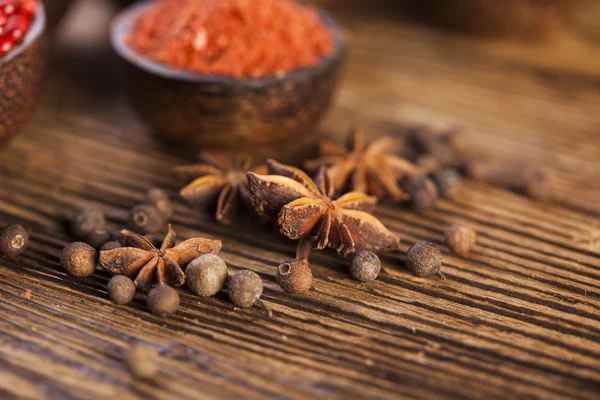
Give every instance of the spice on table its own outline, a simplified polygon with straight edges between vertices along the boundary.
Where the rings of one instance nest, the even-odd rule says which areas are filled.
[[[31,23],[37,11],[38,5],[38,0],[0,0],[0,57],[11,51],[15,46],[23,41],[31,25]]]
[[[87,237],[86,242],[93,247],[98,249],[102,247],[104,244],[110,240],[112,236],[110,232],[106,229],[102,229],[98,230],[93,230]]]
[[[228,295],[233,304],[237,307],[242,308],[247,308],[251,307],[259,300],[263,290],[263,286],[262,281],[259,276],[255,272],[248,270],[241,270],[232,276],[228,285]]]
[[[151,205],[155,207],[163,217],[165,221],[169,221],[173,215],[173,206],[170,199],[168,194],[165,190],[158,188],[151,188],[145,195],[143,200],[143,204]]]
[[[462,224],[453,224],[446,232],[444,238],[446,244],[452,252],[462,257],[467,257],[471,250],[476,245],[476,232],[469,226]]]
[[[167,221],[161,212],[154,206],[147,204],[140,204],[133,207],[130,211],[128,221],[128,226],[131,231],[144,235],[147,234],[153,234],[161,232],[164,232],[167,226]]]
[[[29,242],[29,235],[27,231],[23,226],[16,224],[11,224],[0,231],[0,254],[11,257],[15,257],[21,254],[21,252],[25,249]]]
[[[289,293],[295,294],[304,293],[308,291],[312,285],[313,275],[310,267],[306,259],[299,259],[295,258],[286,261],[280,264],[277,270],[276,277],[276,281],[283,290]]]
[[[242,153],[237,156],[234,162],[221,154],[211,153],[201,153],[197,164],[179,166],[174,168],[174,174],[183,180],[192,181],[180,191],[181,197],[194,206],[205,209],[216,207],[216,220],[225,224],[231,223],[237,215],[241,203],[248,206],[252,205],[246,174],[251,168],[252,161],[249,155]],[[261,173],[265,171],[265,167],[261,166],[251,170]]]
[[[121,305],[127,304],[132,301],[135,295],[136,291],[136,287],[134,283],[130,278],[123,275],[116,275],[111,278],[108,283],[107,288],[108,294],[110,299],[115,303]]]
[[[152,60],[174,68],[192,71],[204,74],[232,76],[238,78],[253,78],[283,74],[298,68],[315,66],[334,49],[334,38],[332,32],[324,25],[316,8],[291,0],[217,0],[165,0],[156,2],[137,18],[126,43],[136,52]]]
[[[86,243],[82,242],[75,242],[66,245],[61,254],[60,262],[63,269],[71,275],[78,278],[89,277],[94,273],[96,266],[97,253],[95,249]]]
[[[105,243],[101,246],[100,251],[104,251],[116,249],[122,247],[120,242],[115,240],[116,241],[109,241]]]
[[[420,277],[424,277],[433,275],[437,275],[444,279],[444,275],[441,273],[442,259],[441,251],[432,243],[428,242],[419,242],[409,248],[406,254],[406,264],[409,270],[415,275]]]
[[[193,292],[200,296],[207,297],[212,296],[219,292],[224,286],[227,278],[228,272],[227,266],[224,260],[216,254],[205,254],[193,260],[186,269],[185,274],[187,287]]]
[[[414,178],[413,178],[404,183],[404,188],[410,197],[410,205],[411,209],[417,212],[424,212],[434,207],[438,199],[438,191],[436,186],[430,178],[426,176],[419,176]]]
[[[350,272],[353,278],[362,282],[371,282],[377,278],[381,269],[381,261],[377,255],[369,251],[361,250],[352,259],[350,265]]]
[[[336,195],[340,195],[348,191],[358,191],[373,195],[382,201],[401,202],[409,199],[402,189],[398,183],[400,180],[423,175],[425,170],[405,159],[396,155],[402,148],[403,142],[401,138],[381,137],[366,147],[364,140],[364,134],[362,130],[356,128],[351,134],[346,148],[325,141],[320,143],[320,157],[306,162],[305,167],[311,172],[315,172],[324,166],[328,167]]]
[[[121,243],[123,247],[112,250],[101,251],[99,263],[105,269],[114,274],[122,274],[135,279],[136,287],[141,290],[147,289],[156,281],[161,285],[169,284],[175,286],[181,286],[185,280],[183,269],[194,259],[205,254],[218,252],[221,248],[221,241],[201,238],[190,238],[175,246],[176,233],[169,224],[167,233],[160,248],[155,247],[153,243],[143,236],[127,230],[121,231]]]
[[[462,190],[462,181],[460,176],[458,172],[454,169],[448,168],[443,169],[439,170],[433,174],[433,179],[437,187],[440,196],[452,199],[456,198]]]
[[[416,148],[421,157],[424,155],[428,155],[434,158],[442,168],[458,168],[461,164],[465,157],[463,144],[464,140],[461,130],[455,128],[444,131],[441,133],[435,133],[431,128],[421,126],[414,129],[409,133],[408,138],[409,143]]]
[[[321,168],[314,182],[306,173],[298,169],[269,160],[267,163],[269,176],[248,172],[248,179],[255,206],[258,213],[276,216],[282,234],[293,240],[310,240],[313,244],[313,249],[333,248],[343,256],[348,256],[360,248],[378,251],[390,250],[398,248],[399,238],[391,232],[377,219],[368,213],[377,202],[377,198],[360,192],[350,192],[334,200],[330,199],[334,191],[327,172]]]
[[[133,377],[143,380],[153,380],[158,376],[159,370],[160,356],[157,350],[153,347],[147,344],[137,343],[129,348],[126,354],[126,363]]]
[[[80,241],[87,241],[91,233],[97,231],[97,232],[106,230],[106,221],[104,213],[98,209],[94,208],[86,208],[77,213],[70,221],[70,234],[76,239]]]
[[[180,300],[177,291],[173,288],[164,284],[160,284],[149,291],[146,300],[147,306],[151,313],[160,317],[166,317],[176,312],[179,306]]]

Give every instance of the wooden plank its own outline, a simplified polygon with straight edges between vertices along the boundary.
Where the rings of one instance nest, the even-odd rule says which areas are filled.
[[[32,228],[32,244],[19,260],[0,259],[0,397],[67,398],[339,398],[597,398],[600,391],[600,238],[598,109],[600,89],[593,74],[535,63],[515,55],[509,63],[504,55],[466,39],[443,36],[429,29],[375,16],[362,18],[344,17],[355,31],[348,71],[335,106],[319,133],[284,144],[291,163],[312,152],[318,136],[341,141],[348,127],[360,123],[373,136],[400,132],[410,125],[425,122],[439,128],[457,124],[464,126],[472,151],[502,159],[522,158],[542,165],[554,174],[557,188],[549,203],[541,203],[475,182],[467,182],[464,194],[455,201],[441,200],[435,209],[420,216],[402,208],[379,207],[376,215],[403,238],[402,250],[422,239],[440,244],[444,230],[453,222],[464,221],[476,227],[481,240],[470,259],[457,258],[444,249],[444,280],[416,278],[403,270],[403,253],[385,255],[383,276],[369,285],[352,281],[342,260],[326,251],[313,258],[314,288],[306,295],[290,296],[277,287],[274,277],[277,264],[293,255],[295,244],[247,219],[232,227],[222,226],[176,199],[173,223],[181,238],[199,235],[224,239],[223,256],[232,272],[248,267],[261,275],[265,285],[264,300],[275,313],[271,319],[260,309],[233,311],[224,294],[204,300],[181,288],[182,307],[174,317],[160,320],[147,312],[141,294],[129,306],[115,306],[106,297],[107,274],[100,271],[90,278],[75,281],[59,268],[60,251],[69,240],[60,217],[88,203],[104,209],[112,229],[123,227],[128,209],[139,201],[149,186],[165,187],[175,199],[178,187],[170,178],[170,167],[190,160],[192,155],[177,149],[166,149],[132,113],[120,91],[118,64],[107,48],[104,28],[111,15],[103,2],[82,1],[59,41],[44,101],[34,120],[0,157],[0,226],[19,220]],[[163,355],[161,377],[156,384],[134,381],[123,363],[123,352],[137,339],[154,344]],[[255,150],[257,158],[278,154],[273,147]],[[99,23],[96,30],[86,29],[90,17]],[[31,289],[31,299],[21,296]]]

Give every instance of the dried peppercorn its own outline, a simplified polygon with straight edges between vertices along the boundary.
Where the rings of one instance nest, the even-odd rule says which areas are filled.
[[[123,275],[116,275],[111,278],[108,283],[107,288],[108,294],[110,299],[115,303],[121,305],[128,304],[134,298],[136,291],[136,287],[134,283],[130,278]]]
[[[433,208],[438,199],[438,192],[436,186],[432,180],[425,176],[419,176],[409,180],[403,185],[410,198],[410,203],[411,209],[417,212],[423,212]]]
[[[142,203],[154,206],[162,215],[166,221],[171,220],[173,213],[173,207],[168,194],[166,191],[158,188],[152,188],[145,194],[144,199]]]
[[[289,293],[296,294],[303,293],[309,290],[312,284],[313,276],[310,266],[308,264],[307,260],[301,259],[290,259],[280,264],[276,274],[276,281],[282,289]]]
[[[67,245],[62,252],[60,262],[64,270],[73,276],[81,278],[90,276],[94,273],[96,266],[97,253],[95,249],[86,243],[82,242],[75,242]]]
[[[459,224],[453,224],[447,231],[445,234],[445,242],[452,252],[462,257],[467,257],[473,247],[476,243],[476,233],[470,226]]]
[[[461,192],[462,188],[462,183],[461,178],[457,171],[453,169],[447,168],[438,171],[432,175],[437,187],[440,196],[452,199],[457,197],[457,195]]]
[[[133,377],[143,380],[152,380],[158,377],[160,356],[157,350],[153,347],[149,345],[139,343],[134,345],[127,351],[126,358],[126,363]]]
[[[424,277],[436,274],[443,278],[441,273],[442,259],[441,251],[432,243],[428,242],[420,242],[410,247],[406,254],[406,264],[409,270],[415,275],[420,277]]]
[[[163,216],[156,207],[146,204],[141,204],[133,207],[130,212],[128,222],[128,226],[130,230],[136,233],[144,235],[147,234],[153,234],[165,231],[167,227],[167,222]]]
[[[259,299],[262,294],[263,290],[262,280],[260,278],[255,272],[248,270],[242,270],[233,275],[228,285],[228,294],[230,299],[235,306],[241,308],[248,308],[253,306]]]
[[[70,231],[73,237],[80,241],[87,241],[89,235],[94,231],[102,231],[106,229],[106,220],[103,212],[95,208],[86,208],[81,211],[71,219],[70,227]]]
[[[179,295],[175,289],[166,285],[159,285],[150,290],[146,299],[146,303],[152,314],[162,317],[168,316],[176,312],[179,306]]]
[[[23,226],[16,224],[11,224],[4,228],[0,233],[0,253],[6,256],[15,257],[19,255],[26,247],[29,241],[29,234]]]
[[[106,229],[99,229],[97,230],[93,230],[87,237],[86,242],[93,247],[97,249],[101,248],[103,245],[111,239],[111,233]]]
[[[121,247],[121,243],[120,242],[115,240],[116,241],[109,241],[105,243],[101,246],[100,251],[107,251],[116,249]]]
[[[224,260],[220,257],[214,254],[205,254],[192,261],[187,267],[185,271],[185,281],[188,288],[193,292],[201,296],[206,297],[212,296],[219,292],[224,287],[228,273],[227,266]]]
[[[353,278],[362,282],[371,282],[377,278],[381,269],[381,262],[378,256],[371,252],[363,250],[358,252],[352,259],[350,265],[350,272]]]

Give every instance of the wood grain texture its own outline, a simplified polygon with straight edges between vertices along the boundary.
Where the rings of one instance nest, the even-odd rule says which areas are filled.
[[[83,281],[71,278],[59,268],[59,252],[68,241],[60,217],[90,203],[104,210],[113,228],[124,226],[128,211],[151,185],[165,188],[176,198],[178,187],[170,178],[169,167],[192,159],[185,150],[166,149],[134,116],[123,97],[117,59],[108,51],[105,28],[110,16],[103,2],[82,1],[62,33],[43,105],[25,131],[0,156],[0,224],[23,222],[33,230],[30,248],[17,260],[0,258],[0,397],[73,399],[78,398],[413,398],[597,398],[600,394],[600,164],[599,68],[595,73],[540,66],[515,57],[509,61],[494,52],[494,44],[443,36],[431,30],[368,14],[346,19],[354,33],[350,66],[336,104],[318,135],[341,138],[349,127],[358,123],[374,135],[398,132],[413,124],[425,122],[437,127],[462,124],[473,151],[502,159],[524,158],[548,168],[556,177],[557,189],[549,203],[541,203],[475,182],[467,182],[464,195],[454,201],[443,200],[431,211],[419,216],[401,208],[380,207],[376,213],[389,228],[403,236],[403,251],[419,239],[441,243],[442,233],[452,222],[466,221],[478,230],[480,241],[470,259],[457,258],[444,249],[444,280],[416,278],[403,270],[403,254],[384,255],[384,271],[377,281],[364,285],[352,280],[341,260],[331,252],[316,253],[313,260],[314,286],[306,295],[291,296],[281,291],[274,279],[277,264],[293,255],[295,245],[258,224],[245,221],[234,227],[223,227],[176,199],[174,225],[181,238],[196,235],[223,239],[223,255],[232,273],[245,267],[258,272],[265,284],[264,300],[275,314],[270,319],[261,308],[234,312],[224,294],[204,300],[181,288],[181,309],[170,319],[158,319],[147,312],[141,295],[129,306],[116,306],[107,299],[106,286],[109,276],[101,271]],[[163,353],[162,375],[156,384],[132,380],[123,361],[124,351],[137,340],[153,344]],[[284,146],[292,162],[311,152],[316,136],[306,136]],[[274,148],[256,148],[257,157],[273,154]],[[98,26],[93,30],[86,29],[92,19]]]

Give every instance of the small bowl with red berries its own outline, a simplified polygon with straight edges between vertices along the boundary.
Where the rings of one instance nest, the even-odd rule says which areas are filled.
[[[45,74],[46,60],[46,54],[43,35],[46,23],[45,11],[43,6],[39,0],[0,0],[0,149],[14,136],[18,129],[30,116],[37,99],[40,85]]]

